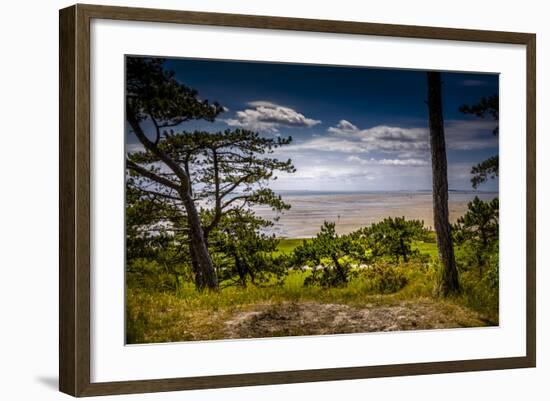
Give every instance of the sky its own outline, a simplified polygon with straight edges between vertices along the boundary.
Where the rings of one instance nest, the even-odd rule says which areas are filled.
[[[278,179],[269,186],[275,190],[344,191],[430,190],[431,186],[426,71],[276,63],[185,59],[166,59],[165,68],[175,71],[176,80],[198,91],[199,98],[218,102],[227,109],[214,122],[192,121],[181,124],[178,128],[182,131],[199,129],[214,132],[230,128],[244,128],[256,131],[265,136],[292,136],[292,143],[275,151],[278,158],[292,160],[297,170],[295,174],[277,174]],[[475,73],[442,73],[443,89],[443,105],[447,151],[449,189],[454,190],[471,190],[470,171],[472,166],[498,153],[498,138],[492,132],[498,122],[490,119],[482,119],[461,113],[458,108],[464,104],[475,104],[481,97],[498,94],[498,75]],[[478,188],[483,191],[498,191],[498,180],[491,180]],[[129,150],[139,148],[136,137],[128,131],[127,146]]]

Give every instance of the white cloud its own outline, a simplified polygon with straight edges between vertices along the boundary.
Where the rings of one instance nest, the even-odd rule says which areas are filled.
[[[375,158],[365,159],[361,158],[355,155],[352,155],[347,158],[348,161],[358,163],[362,165],[371,165],[394,166],[408,166],[412,167],[419,166],[427,166],[429,163],[429,161],[424,159],[373,159]]]
[[[417,159],[421,160],[427,157],[429,152],[429,130],[425,128],[410,128],[381,125],[365,129],[361,129],[347,120],[342,120],[334,127],[329,127],[327,131],[331,135],[316,136],[301,143],[291,145],[292,151],[307,150],[312,150],[332,152],[355,153],[383,152],[400,159],[409,159],[405,161],[411,165]],[[480,120],[448,120],[445,124],[447,148],[454,150],[465,150],[484,149],[498,147],[498,137],[491,134],[496,124],[494,121]]]
[[[366,180],[371,180],[375,178],[357,166],[333,165],[328,165],[320,166],[322,165],[306,166],[298,167],[296,172],[291,174],[282,173],[279,175],[279,179],[289,178],[293,180],[310,180],[314,181],[323,180],[323,181],[332,180],[353,179],[358,178]]]
[[[259,101],[251,101],[246,104],[252,107],[257,107],[276,108],[280,106],[270,101],[257,100]]]
[[[384,126],[377,126],[366,129],[360,129],[349,121],[341,120],[337,126],[328,128],[329,135],[319,136],[314,137],[304,142],[291,145],[292,150],[306,150],[351,153],[368,153],[374,151],[397,154],[398,153],[403,157],[413,158],[422,156],[429,149],[428,144],[427,130],[420,128],[407,128]]]
[[[145,151],[145,150],[144,146],[140,143],[130,143],[132,144],[127,143],[125,147],[126,154],[127,153],[132,153],[141,152]]]
[[[301,143],[292,144],[285,149],[288,151],[299,151],[306,150],[321,151],[334,152],[355,153],[365,151],[368,149],[360,149],[355,142],[348,140],[325,136],[323,137],[314,137],[311,139]]]
[[[345,120],[341,120],[335,127],[328,128],[328,132],[341,136],[355,138],[365,141],[405,141],[409,142],[427,139],[427,129],[423,128],[411,128],[395,127],[382,125],[376,126],[366,129],[360,129],[349,121]]]
[[[280,126],[303,128],[311,127],[321,123],[321,121],[305,117],[304,115],[291,108],[275,104],[271,102],[259,100],[247,103],[251,108],[236,112],[235,118],[224,120],[228,125],[233,126],[241,127],[257,131],[277,132]]]
[[[327,130],[330,132],[342,133],[347,132],[356,132],[360,130],[354,125],[348,121],[346,120],[340,120],[336,127],[331,127]]]
[[[346,120],[342,120],[334,127],[330,127],[327,131],[340,141],[349,141],[354,143],[357,151],[362,152],[378,151],[387,152],[403,152],[420,153],[428,150],[428,131],[424,128],[406,128],[381,125],[365,129],[361,129],[350,122]]]

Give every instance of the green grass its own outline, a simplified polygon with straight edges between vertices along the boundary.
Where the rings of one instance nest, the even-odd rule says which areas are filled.
[[[437,316],[456,316],[456,321],[475,326],[468,311],[476,310],[488,324],[498,324],[498,292],[495,298],[485,287],[484,283],[462,274],[464,292],[457,297],[443,300],[434,297],[434,289],[437,278],[437,247],[433,238],[426,241],[415,241],[411,247],[431,257],[432,262],[428,263],[415,259],[397,266],[398,273],[406,276],[406,286],[392,293],[382,295],[373,284],[378,279],[368,275],[365,271],[357,270],[353,278],[345,287],[325,288],[318,286],[304,286],[304,281],[312,271],[289,271],[281,285],[277,285],[275,280],[262,286],[251,285],[247,287],[233,286],[223,288],[217,292],[198,292],[192,283],[184,283],[177,292],[147,290],[130,285],[126,291],[127,323],[127,343],[146,343],[217,339],[226,338],[227,322],[240,314],[267,309],[285,311],[285,305],[304,305],[310,302],[326,305],[347,305],[354,308],[391,307],[406,304],[413,305],[429,303],[433,319]],[[303,243],[304,239],[280,239],[278,248],[274,255],[291,254],[295,248]]]
[[[224,288],[217,292],[197,292],[191,283],[185,285],[177,292],[157,292],[129,287],[126,293],[127,305],[127,343],[150,343],[195,340],[206,340],[227,338],[227,322],[244,313],[269,310],[275,311],[288,309],[289,305],[346,305],[352,308],[375,308],[402,307],[406,305],[428,305],[433,316],[442,316],[447,319],[453,319],[456,315],[456,321],[467,326],[479,325],[479,319],[471,320],[471,313],[464,305],[462,300],[445,300],[434,298],[433,293],[435,275],[433,269],[413,263],[398,267],[406,276],[408,281],[406,286],[400,290],[389,294],[376,293],[366,276],[359,273],[346,287],[327,288],[303,285],[305,278],[312,272],[308,271],[291,271],[280,286],[274,285],[258,286],[250,285],[246,288],[235,286]],[[285,321],[277,321],[273,324],[285,324]]]
[[[297,238],[280,238],[277,251],[273,253],[273,256],[277,256],[281,254],[285,254],[289,255],[293,252],[295,248],[302,244],[304,240],[308,240],[309,239]],[[430,240],[426,242],[422,241],[414,241],[412,245],[412,249],[418,251],[423,254],[427,254],[433,258],[436,259],[438,255],[437,246],[434,238],[433,242],[430,238]]]
[[[324,288],[316,286],[304,287],[303,283],[310,271],[290,271],[282,286],[268,285],[263,287],[250,285],[245,288],[237,286],[228,287],[216,292],[198,292],[191,283],[185,285],[176,293],[147,291],[130,287],[126,293],[127,305],[127,343],[167,342],[193,340],[203,340],[223,338],[225,322],[237,313],[252,310],[262,305],[275,305],[289,302],[294,303],[315,302],[325,304],[345,304],[353,306],[362,306],[367,304],[384,305],[392,305],[399,301],[400,297],[385,296],[374,294],[366,281],[359,279],[352,280],[346,287],[336,288]]]
[[[277,256],[282,254],[286,254],[289,255],[293,252],[295,248],[301,245],[302,245],[304,240],[307,241],[307,239],[297,238],[281,238],[279,241],[278,247],[277,251],[272,253],[273,256]]]
[[[420,266],[415,263],[400,268],[409,279],[408,286],[392,294],[379,294],[372,284],[372,280],[359,270],[354,277],[345,287],[324,288],[319,286],[304,286],[304,281],[312,271],[289,271],[281,285],[276,285],[274,281],[263,286],[248,285],[247,287],[233,286],[224,288],[217,292],[198,292],[192,283],[184,283],[177,292],[161,292],[149,291],[137,288],[128,288],[126,294],[127,304],[127,342],[132,343],[165,342],[188,340],[203,340],[224,338],[225,322],[237,314],[269,306],[274,307],[288,303],[303,304],[309,302],[346,305],[351,307],[380,306],[391,306],[414,297],[418,299],[430,297],[432,276],[422,271]]]
[[[426,254],[430,256],[433,260],[436,260],[438,256],[437,244],[434,242],[432,242],[414,241],[411,246],[412,250],[417,250],[422,254]]]
[[[438,253],[435,232],[431,231],[425,241],[413,241],[412,246],[412,250],[418,250],[422,254],[426,254],[430,256],[434,261],[438,259]]]
[[[325,288],[318,286],[304,286],[304,280],[310,275],[312,271],[290,271],[281,286],[272,283],[261,286],[249,285],[245,288],[238,286],[232,286],[224,288],[218,292],[197,292],[191,283],[187,283],[180,288],[176,296],[199,308],[203,307],[213,310],[239,307],[264,302],[283,302],[287,301],[296,302],[316,301],[326,303],[363,304],[368,298],[369,302],[379,297],[372,288],[369,282],[360,275],[352,280],[346,287]]]

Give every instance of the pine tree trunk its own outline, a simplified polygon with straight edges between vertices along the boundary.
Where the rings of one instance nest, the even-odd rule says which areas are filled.
[[[445,141],[441,93],[441,77],[439,72],[428,72],[428,98],[430,137],[432,164],[432,181],[433,203],[434,223],[440,260],[443,266],[443,275],[439,290],[445,296],[459,291],[459,283],[451,234],[451,227],[449,222],[448,199],[447,163]]]
[[[403,260],[406,264],[408,262],[407,251],[403,238],[400,238],[400,244],[401,254],[403,258]]]
[[[243,288],[247,287],[246,282],[246,270],[240,258],[236,255],[234,259],[235,259],[235,264],[239,278],[240,283]]]
[[[331,255],[331,257],[335,265],[336,271],[337,271],[338,279],[339,283],[343,284],[347,283],[347,274],[343,266],[339,263],[338,258],[336,255]]]
[[[212,262],[205,239],[198,212],[192,199],[191,195],[181,190],[180,195],[187,213],[187,219],[189,227],[189,237],[190,253],[195,274],[195,281],[199,289],[209,288],[210,289],[218,289],[218,283],[217,275]]]
[[[205,284],[203,279],[203,275],[195,255],[194,249],[191,241],[190,238],[188,242],[189,251],[192,267],[194,278],[195,285],[197,289],[202,290],[205,288]]]

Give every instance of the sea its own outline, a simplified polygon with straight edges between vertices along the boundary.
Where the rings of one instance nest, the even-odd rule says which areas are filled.
[[[268,207],[256,207],[255,212],[260,216],[270,220],[278,219],[273,226],[267,230],[267,234],[274,234],[278,237],[287,238],[304,238],[315,237],[324,221],[335,222],[338,234],[346,234],[390,216],[422,220],[426,228],[433,228],[433,220],[432,195],[431,191],[380,191],[358,192],[301,191],[277,191],[284,201],[291,205],[290,209],[283,212],[275,212]],[[491,200],[498,196],[498,192],[464,191],[449,191],[449,216],[452,224],[466,212],[468,203],[476,196],[485,201]]]

